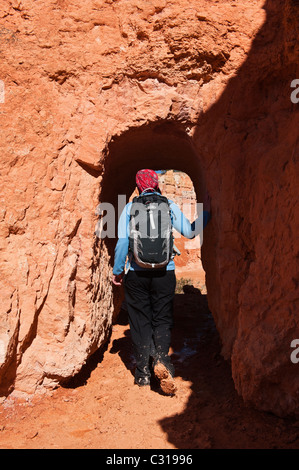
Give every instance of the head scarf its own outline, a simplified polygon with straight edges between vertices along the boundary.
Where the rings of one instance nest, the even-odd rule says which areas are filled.
[[[138,188],[140,192],[142,192],[147,189],[159,190],[159,185],[158,176],[156,172],[152,170],[148,169],[143,169],[139,171],[138,171],[136,175],[136,183]]]

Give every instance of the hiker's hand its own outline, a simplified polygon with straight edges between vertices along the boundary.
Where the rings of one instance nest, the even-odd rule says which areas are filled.
[[[123,273],[118,275],[113,275],[113,281],[112,279],[113,284],[117,286],[121,286],[122,285],[123,277]]]
[[[207,191],[206,191],[203,202],[203,210],[206,211],[210,212],[211,210],[211,201],[210,196]]]

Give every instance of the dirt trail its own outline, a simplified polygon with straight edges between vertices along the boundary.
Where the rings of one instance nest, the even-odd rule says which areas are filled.
[[[292,419],[283,420],[272,415],[255,411],[245,406],[234,390],[229,366],[220,355],[220,344],[213,320],[207,306],[206,296],[196,287],[190,286],[184,289],[186,293],[177,294],[175,300],[175,327],[173,333],[172,357],[176,368],[177,395],[173,397],[164,396],[154,380],[150,390],[139,388],[133,384],[133,372],[134,362],[131,350],[130,334],[125,310],[120,316],[113,328],[109,343],[104,351],[100,351],[92,357],[80,375],[72,380],[68,387],[61,387],[42,398],[38,397],[25,401],[7,398],[0,407],[0,448],[5,449],[190,449],[205,448],[231,449],[246,448],[299,448],[299,422]]]

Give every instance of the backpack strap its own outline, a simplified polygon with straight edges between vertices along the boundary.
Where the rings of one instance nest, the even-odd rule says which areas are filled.
[[[146,192],[149,191],[154,192],[156,191],[152,188],[146,188],[146,189],[142,191],[143,192],[139,194],[142,195]]]

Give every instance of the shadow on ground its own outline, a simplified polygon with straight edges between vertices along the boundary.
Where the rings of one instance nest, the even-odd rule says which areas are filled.
[[[191,383],[192,393],[185,409],[182,414],[163,419],[160,423],[161,427],[168,435],[169,442],[179,449],[214,448],[218,449],[291,448],[299,448],[299,423],[292,419],[281,419],[271,414],[257,411],[245,405],[242,399],[236,392],[232,378],[230,364],[221,357],[221,342],[212,316],[208,308],[206,295],[202,295],[199,289],[189,286],[184,286],[184,294],[175,295],[175,325],[172,337],[172,346],[173,350],[172,359],[176,368],[176,375]]]

